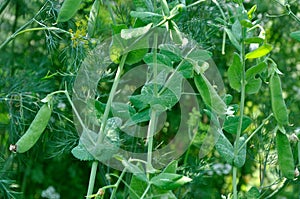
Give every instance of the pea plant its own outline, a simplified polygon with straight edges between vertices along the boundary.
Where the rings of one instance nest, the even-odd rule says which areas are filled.
[[[222,31],[222,53],[232,60],[226,72],[226,81],[230,85],[224,89],[217,88],[216,79],[209,77],[214,69],[212,62],[213,54],[207,49],[202,49],[200,45],[180,30],[179,20],[187,11],[203,4],[206,0],[199,0],[189,4],[185,1],[147,0],[133,0],[135,9],[129,11],[130,19],[115,19],[118,11],[109,0],[94,0],[86,22],[77,22],[78,31],[65,30],[64,25],[70,22],[84,3],[79,0],[65,0],[57,11],[56,22],[49,26],[37,21],[39,14],[9,37],[0,46],[0,50],[16,37],[26,32],[44,31],[48,34],[67,37],[72,43],[72,47],[84,46],[87,53],[71,64],[82,66],[74,71],[72,83],[63,82],[62,90],[54,91],[41,100],[43,104],[28,128],[15,144],[11,143],[9,150],[15,153],[25,153],[35,145],[47,127],[55,108],[54,104],[61,95],[65,96],[74,114],[74,125],[79,133],[76,145],[71,151],[72,155],[80,161],[86,161],[91,167],[85,198],[130,198],[134,199],[157,198],[188,198],[188,185],[194,181],[192,175],[182,171],[186,165],[189,152],[199,133],[199,129],[205,127],[208,138],[201,143],[200,152],[216,154],[221,157],[217,162],[226,162],[230,167],[232,174],[230,188],[223,193],[222,198],[271,198],[280,191],[280,186],[272,194],[264,183],[267,165],[268,153],[265,158],[264,168],[260,170],[260,186],[253,186],[245,191],[239,186],[240,174],[246,163],[250,142],[265,129],[272,129],[268,133],[271,141],[268,145],[268,151],[275,150],[280,174],[276,181],[286,184],[297,180],[299,173],[295,160],[300,158],[295,156],[295,151],[292,142],[298,142],[297,136],[289,132],[289,113],[284,99],[280,76],[283,75],[270,55],[273,49],[272,42],[267,40],[266,31],[256,18],[257,4],[246,11],[243,1],[237,0],[231,1],[229,6],[222,6],[217,0],[212,0],[212,4],[220,13],[220,17],[216,19],[215,27]],[[269,90],[271,111],[266,112],[262,121],[255,121],[245,111],[247,97],[260,93],[264,88]],[[111,22],[110,26],[111,38],[107,39],[99,37],[99,19],[104,5],[107,7]],[[108,168],[106,184],[98,187],[97,175],[103,173],[104,164]],[[41,26],[37,28],[26,28],[30,23],[36,23]],[[299,31],[291,33],[292,38],[299,40]],[[234,52],[227,51],[226,45],[230,45]],[[237,94],[240,99],[233,99]],[[182,123],[188,127],[182,128]]]

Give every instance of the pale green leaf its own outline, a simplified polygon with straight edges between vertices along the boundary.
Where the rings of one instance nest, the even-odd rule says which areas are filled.
[[[246,54],[246,59],[253,59],[262,57],[266,55],[272,51],[273,47],[272,45],[268,44],[264,44],[255,50]]]

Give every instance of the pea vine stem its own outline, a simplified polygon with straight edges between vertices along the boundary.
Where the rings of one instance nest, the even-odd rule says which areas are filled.
[[[105,109],[102,119],[102,120],[98,137],[97,141],[97,145],[98,144],[102,143],[105,137],[105,128],[108,118],[109,114],[113,99],[117,89],[120,79],[125,63],[127,56],[127,54],[124,54],[122,57],[118,68],[116,74],[111,90],[109,96]]]
[[[246,30],[244,27],[242,30],[242,37],[241,48],[240,57],[242,65],[241,85],[241,89],[240,106],[240,116],[238,126],[237,133],[234,144],[234,157],[236,157],[238,156],[239,148],[239,140],[241,136],[242,130],[242,124],[244,115],[245,97],[245,89],[246,85],[245,72],[245,45],[243,41],[246,36]],[[233,186],[233,199],[238,199],[237,183],[237,173],[238,169],[235,165],[233,168],[233,176],[232,180]]]
[[[95,181],[97,170],[98,165],[98,161],[93,161],[91,170],[90,175],[88,188],[87,195],[88,196],[92,195],[94,187]]]

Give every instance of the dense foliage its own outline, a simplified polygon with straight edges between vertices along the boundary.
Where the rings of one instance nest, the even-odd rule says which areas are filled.
[[[122,198],[299,198],[300,192],[299,169],[300,163],[300,105],[300,51],[300,6],[297,1],[270,0],[266,1],[256,0],[251,1],[183,0],[125,0],[67,0],[63,1],[47,0],[2,0],[0,4],[0,163],[0,198]],[[184,113],[188,115],[183,122],[187,128],[182,131],[180,123]],[[158,154],[154,152],[168,147],[170,153]],[[143,153],[146,157],[134,156],[135,153]],[[120,151],[132,152],[128,156]],[[176,141],[176,135],[182,136]],[[194,98],[197,106],[193,107]],[[158,122],[164,118],[163,124]],[[122,102],[114,103],[117,99]]]

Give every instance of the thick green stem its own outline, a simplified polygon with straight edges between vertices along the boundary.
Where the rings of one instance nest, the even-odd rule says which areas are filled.
[[[241,86],[241,90],[240,107],[240,115],[239,122],[238,126],[237,133],[234,144],[234,157],[236,157],[238,156],[239,148],[239,140],[241,136],[242,130],[242,124],[244,115],[245,97],[245,88],[246,84],[245,75],[245,46],[243,40],[241,43],[241,50],[240,55],[242,66]],[[234,166],[233,169],[233,199],[237,199],[238,198],[237,183],[237,174],[238,168]],[[243,28],[242,33],[242,38],[245,38],[246,36],[246,30],[247,29]]]
[[[127,54],[126,54],[122,56],[120,64],[117,70],[117,71],[109,96],[104,113],[102,119],[102,120],[98,137],[97,144],[102,143],[105,137],[105,132],[104,132],[107,121],[112,103],[114,97],[120,80],[121,74],[123,70],[127,56]]]
[[[87,196],[89,196],[93,194],[94,185],[97,171],[98,163],[98,161],[94,161],[92,164],[91,172],[90,174],[89,183],[88,187]]]

